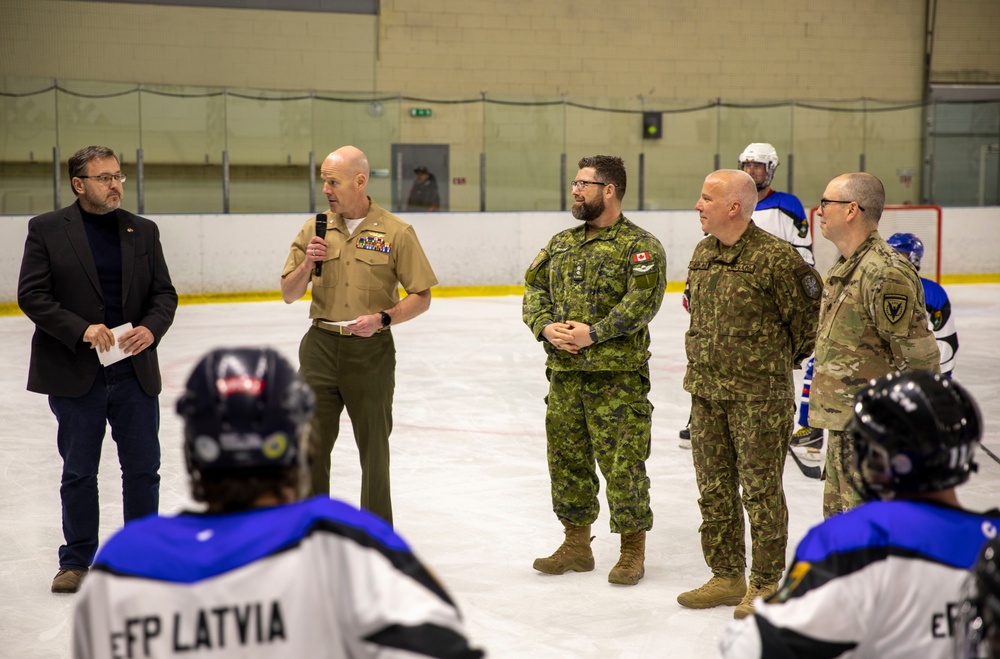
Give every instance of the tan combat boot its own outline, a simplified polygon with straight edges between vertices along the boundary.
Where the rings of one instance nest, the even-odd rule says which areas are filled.
[[[559,548],[549,557],[534,559],[533,568],[547,574],[560,575],[570,571],[576,571],[580,572],[594,570],[595,564],[590,544],[593,538],[590,534],[591,526],[574,526],[563,520],[562,522],[565,529],[565,539]]]
[[[747,591],[746,579],[741,575],[728,577],[724,576],[714,576],[704,585],[693,590],[682,593],[677,596],[678,603],[685,607],[698,609],[711,608],[722,605],[733,606],[740,604]]]
[[[610,583],[625,585],[635,585],[644,575],[645,530],[634,533],[621,535],[621,551],[619,560],[609,574],[608,579]]]
[[[754,613],[753,603],[757,597],[768,598],[778,590],[779,584],[775,583],[760,585],[760,586],[751,582],[750,586],[747,590],[742,600],[736,607],[734,611],[734,619],[742,619]]]

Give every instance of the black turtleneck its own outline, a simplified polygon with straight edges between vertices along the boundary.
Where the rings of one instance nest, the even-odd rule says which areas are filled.
[[[81,213],[101,286],[105,310],[104,324],[110,329],[117,327],[125,322],[123,310],[122,257],[117,210],[104,215],[94,215],[80,208]]]

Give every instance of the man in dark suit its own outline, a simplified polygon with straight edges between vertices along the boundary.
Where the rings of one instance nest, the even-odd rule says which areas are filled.
[[[113,150],[93,145],[76,152],[69,160],[69,174],[77,201],[71,206],[35,217],[30,221],[18,283],[18,305],[36,327],[32,340],[27,390],[49,395],[49,405],[58,422],[57,443],[63,463],[60,493],[65,544],[59,548],[59,570],[52,584],[52,592],[76,592],[93,559],[98,545],[99,511],[97,474],[106,424],[110,424],[122,471],[124,520],[128,522],[158,512],[160,448],[158,439],[160,378],[156,347],[173,321],[178,300],[162,252],[158,229],[153,222],[120,209],[125,178]],[[103,368],[97,352],[108,353],[116,343],[126,357]]]

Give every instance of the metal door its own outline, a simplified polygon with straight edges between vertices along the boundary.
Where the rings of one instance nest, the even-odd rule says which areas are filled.
[[[428,208],[408,208],[408,202],[416,178],[415,169],[426,168],[429,174],[436,183],[439,198],[438,211],[446,211],[449,207],[449,145],[431,144],[392,144],[392,206],[394,212],[422,212]]]

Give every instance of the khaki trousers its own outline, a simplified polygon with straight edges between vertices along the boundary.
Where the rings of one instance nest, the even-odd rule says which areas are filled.
[[[392,430],[392,406],[394,390],[395,350],[391,332],[384,331],[367,338],[351,335],[344,335],[313,326],[302,339],[299,350],[300,374],[316,394],[316,410],[310,430],[311,466],[311,495],[330,493],[331,453],[339,433],[341,412],[346,409],[352,424],[362,468],[361,507],[392,523],[392,509],[390,491],[390,473],[389,436]]]

